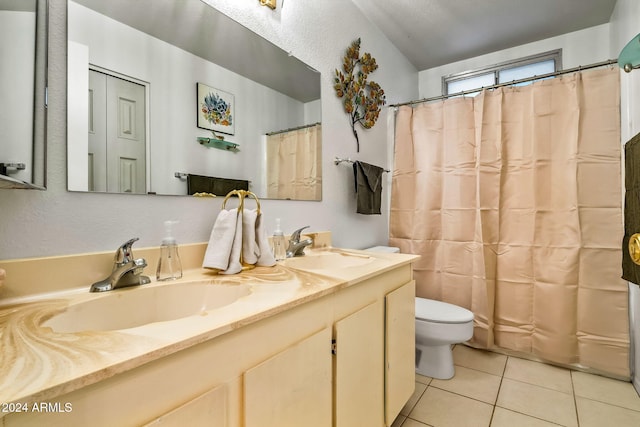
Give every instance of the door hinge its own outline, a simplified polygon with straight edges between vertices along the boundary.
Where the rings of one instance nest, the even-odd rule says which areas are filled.
[[[332,355],[336,355],[337,353],[337,344],[335,339],[332,339],[331,347],[331,351]]]

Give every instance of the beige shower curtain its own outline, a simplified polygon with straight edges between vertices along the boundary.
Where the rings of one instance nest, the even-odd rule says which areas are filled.
[[[390,221],[390,243],[406,252],[422,255],[415,268],[418,296],[454,303],[475,312],[474,345],[484,348],[501,348],[562,365],[582,367],[621,377],[629,377],[628,289],[621,276],[622,209],[619,98],[619,70],[611,68],[566,75],[525,86],[485,91],[475,98],[458,98],[411,107],[401,107],[396,117],[396,140]]]
[[[317,124],[306,128],[289,131],[267,136],[267,198],[305,200],[321,200],[322,177],[321,166],[321,125]]]

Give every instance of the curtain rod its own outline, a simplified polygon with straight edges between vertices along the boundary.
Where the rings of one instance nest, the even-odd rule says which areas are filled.
[[[321,124],[320,122],[316,122],[316,123],[290,128],[283,130],[265,133],[265,135],[270,136],[282,133],[308,128]]]
[[[389,105],[389,107],[397,107],[433,101],[446,99],[451,97],[462,96],[484,90],[491,90],[505,86],[509,86],[521,83],[547,78],[594,68],[617,64],[617,59],[610,59],[610,60],[599,62],[584,66],[580,66],[569,69],[554,72],[511,81],[483,87],[478,89],[458,92],[456,93],[438,96]]]

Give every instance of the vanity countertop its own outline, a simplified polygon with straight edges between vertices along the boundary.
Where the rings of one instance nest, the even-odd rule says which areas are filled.
[[[88,293],[88,287],[39,298],[35,297],[10,302],[0,306],[0,403],[17,402],[25,404],[49,401],[64,394],[222,335],[226,333],[353,285],[379,274],[410,263],[417,259],[416,255],[376,253],[328,248],[308,251],[308,256],[281,261],[275,267],[259,267],[234,275],[219,275],[209,270],[201,269],[186,270],[182,279],[170,282],[152,282],[144,287],[165,286],[180,286],[184,283],[196,282],[217,285],[238,285],[249,286],[248,294],[225,306],[175,320],[145,324],[138,327],[109,331],[85,331],[69,333],[60,333],[41,325],[56,314],[62,312],[72,303],[104,297],[115,292],[135,292],[136,287],[102,293]],[[336,255],[339,259],[340,268],[334,268],[325,260]]]

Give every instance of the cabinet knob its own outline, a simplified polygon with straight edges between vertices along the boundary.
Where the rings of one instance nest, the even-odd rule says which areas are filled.
[[[640,265],[640,233],[636,233],[631,236],[628,245],[628,249],[630,256],[632,260],[635,264]]]

